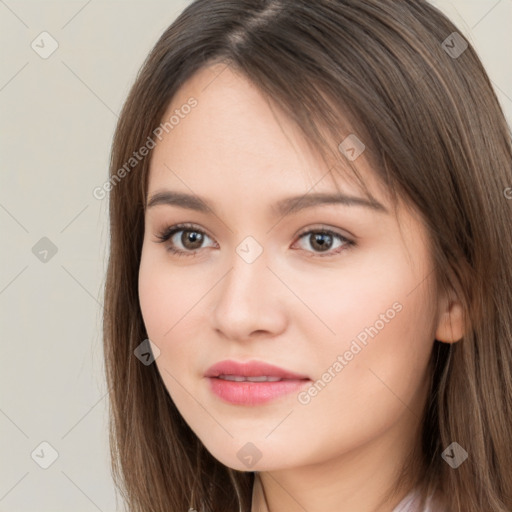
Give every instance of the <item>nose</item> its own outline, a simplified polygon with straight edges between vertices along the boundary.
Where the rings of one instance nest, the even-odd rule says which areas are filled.
[[[230,261],[231,267],[212,295],[213,305],[213,311],[212,320],[214,329],[225,338],[236,341],[250,340],[259,337],[273,337],[278,335],[286,329],[287,319],[283,286],[273,272],[268,268],[266,255],[264,251],[255,261],[249,263],[235,252]]]

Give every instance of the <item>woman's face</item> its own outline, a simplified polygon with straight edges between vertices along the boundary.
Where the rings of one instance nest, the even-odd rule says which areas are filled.
[[[426,368],[436,333],[438,315],[434,294],[434,276],[424,224],[400,205],[398,219],[362,154],[355,162],[381,208],[374,208],[359,202],[313,202],[317,194],[338,194],[337,183],[343,195],[364,198],[356,186],[310,152],[297,127],[277,112],[250,83],[222,65],[203,69],[181,87],[164,117],[178,116],[152,151],[144,238],[139,277],[140,303],[148,337],[161,350],[155,362],[167,389],[182,416],[210,452],[225,465],[241,470],[259,471],[311,464],[346,456],[366,446],[385,446],[385,457],[414,438],[426,394]],[[212,368],[216,363],[225,361],[266,363],[282,370],[250,366]],[[189,224],[163,242],[157,237],[181,222]],[[301,202],[283,203],[290,197],[302,198]],[[211,209],[197,207],[207,203]]]

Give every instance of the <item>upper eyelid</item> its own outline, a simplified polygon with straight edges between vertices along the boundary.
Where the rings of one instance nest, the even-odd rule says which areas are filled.
[[[172,234],[168,236],[172,236],[178,232],[183,231],[196,231],[204,234],[210,238],[210,239],[214,240],[214,238],[204,229],[198,226],[191,224],[184,224],[178,223],[178,224],[166,226],[161,230],[157,232],[157,237],[160,238],[164,235],[170,233]]]

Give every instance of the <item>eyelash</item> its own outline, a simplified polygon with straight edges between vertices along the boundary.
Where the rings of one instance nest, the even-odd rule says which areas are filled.
[[[334,251],[323,254],[314,252],[310,257],[332,257],[351,247],[356,245],[354,241],[348,239],[340,234],[328,229],[310,229],[299,234],[298,237],[299,240],[306,235],[309,235],[315,233],[327,234],[337,238],[345,244]],[[192,224],[183,223],[167,227],[162,231],[155,235],[158,239],[157,243],[165,243],[175,234],[181,231],[190,231],[202,234],[210,238],[206,233]],[[198,249],[194,251],[184,251],[171,246],[167,248],[169,252],[178,256],[193,257],[202,249]]]

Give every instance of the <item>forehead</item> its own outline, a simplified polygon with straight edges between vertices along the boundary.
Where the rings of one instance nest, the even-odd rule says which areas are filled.
[[[162,119],[163,124],[172,117],[179,122],[162,135],[151,155],[148,195],[164,186],[190,193],[199,189],[210,196],[228,189],[247,196],[256,196],[260,202],[296,193],[342,191],[349,194],[362,196],[361,190],[347,165],[329,165],[311,148],[299,127],[285,115],[283,111],[242,75],[223,64],[217,64],[201,69],[182,85],[173,98]],[[362,154],[355,163],[373,197],[382,203],[387,201],[385,193]],[[192,98],[196,103],[193,108],[183,108]]]

